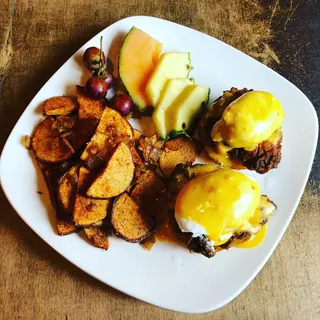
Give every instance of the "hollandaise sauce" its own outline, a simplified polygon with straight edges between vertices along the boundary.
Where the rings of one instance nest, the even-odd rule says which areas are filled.
[[[233,245],[234,247],[241,248],[251,248],[259,246],[263,241],[265,238],[267,231],[267,225],[265,224],[258,233],[254,235],[248,240],[242,243]]]
[[[209,158],[213,160],[218,164],[224,167],[234,168],[232,169],[240,170],[244,168],[240,160],[230,158],[229,151],[232,150],[232,147],[225,146],[222,142],[217,142],[214,147],[207,145],[204,147],[205,152]]]
[[[278,99],[268,92],[256,91],[252,91],[243,95],[228,106],[223,113],[222,117],[214,126],[211,133],[212,140],[216,142],[224,141],[234,148],[244,148],[249,151],[253,150],[256,146],[258,144],[268,139],[275,131],[281,127],[284,117],[284,112]]]
[[[261,195],[259,184],[240,173],[229,169],[220,169],[214,172],[192,180],[183,187],[178,196],[175,205],[175,216],[181,230],[183,231],[204,234],[212,241],[215,246],[225,243],[232,235],[234,231],[239,230],[246,224],[259,204]]]

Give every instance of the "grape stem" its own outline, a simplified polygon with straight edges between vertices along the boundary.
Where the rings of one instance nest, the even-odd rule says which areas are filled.
[[[101,36],[100,39],[100,67],[103,67],[102,56],[102,46],[103,36]]]

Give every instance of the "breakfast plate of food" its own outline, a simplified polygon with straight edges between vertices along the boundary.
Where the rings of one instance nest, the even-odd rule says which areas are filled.
[[[48,81],[29,104],[12,131],[2,152],[0,170],[2,187],[9,201],[20,216],[39,236],[64,257],[95,278],[127,294],[160,307],[187,313],[201,313],[214,310],[228,303],[244,290],[265,264],[281,239],[299,202],[309,175],[315,152],[318,134],[318,121],[314,108],[306,96],[291,83],[267,67],[224,43],[205,34],[171,22],[151,17],[136,16],[118,21],[95,36],[76,52]]]

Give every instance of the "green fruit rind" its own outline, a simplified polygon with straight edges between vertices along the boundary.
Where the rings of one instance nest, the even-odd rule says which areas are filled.
[[[160,139],[164,139],[167,137],[166,122],[166,118],[165,114],[167,109],[177,100],[181,92],[189,85],[194,84],[194,79],[182,78],[178,78],[176,79],[171,79],[167,80],[165,85],[163,89],[158,103],[152,116],[154,122],[157,130],[157,133]]]
[[[122,60],[124,55],[123,53],[128,39],[133,35],[135,30],[139,30],[143,33],[146,33],[145,32],[133,26],[129,31],[125,37],[122,43],[119,51],[118,66],[119,73],[119,77],[123,86],[126,91],[126,92],[131,98],[140,111],[143,112],[147,110],[150,105],[137,96],[136,93],[132,92],[130,88],[128,88],[128,84],[126,84],[124,79],[125,79],[124,75],[123,66]],[[139,72],[139,70],[136,71]]]
[[[167,132],[170,136],[179,134],[182,132],[188,132],[192,131],[193,126],[196,121],[199,117],[203,110],[205,109],[209,99],[211,89],[196,85],[188,85],[183,91],[172,105],[167,109],[166,114],[166,124]]]
[[[126,91],[127,95],[128,94],[135,104],[136,105],[137,105],[140,110],[142,110],[146,108],[144,105],[143,108],[135,98],[134,96],[130,94],[122,80],[121,73],[122,75],[121,68],[121,64],[122,66],[121,60],[123,48],[126,42],[126,41],[132,32],[133,30],[137,29],[137,28],[133,26],[129,31],[125,37],[122,43],[119,51],[118,64],[119,72],[119,76],[124,87],[125,87]]]

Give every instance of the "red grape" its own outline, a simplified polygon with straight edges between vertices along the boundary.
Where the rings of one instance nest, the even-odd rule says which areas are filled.
[[[114,109],[121,113],[124,116],[128,114],[133,110],[134,104],[132,100],[129,96],[125,94],[119,93],[112,97],[112,98],[110,101],[110,106]]]
[[[112,88],[113,84],[114,84],[113,77],[112,73],[111,73],[107,71],[103,68],[101,68],[98,72],[94,72],[94,75],[99,77],[103,78],[106,83],[108,90],[111,88]]]
[[[103,98],[106,96],[108,89],[108,88],[103,78],[94,76],[91,76],[93,77],[89,78],[85,86],[86,92],[94,99],[98,100]]]
[[[85,66],[89,71],[93,72],[98,70],[105,65],[106,59],[104,54],[102,50],[101,55],[102,62],[100,59],[100,49],[95,47],[91,47],[87,49],[86,50],[83,56],[83,62]]]

